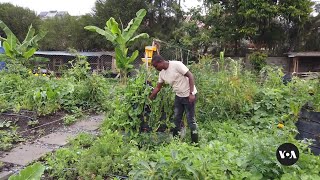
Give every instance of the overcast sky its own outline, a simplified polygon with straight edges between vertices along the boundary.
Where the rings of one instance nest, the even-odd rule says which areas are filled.
[[[26,7],[37,12],[38,15],[41,11],[48,11],[52,10],[63,11],[68,11],[70,15],[82,15],[88,13],[90,13],[93,7],[96,0],[0,0],[0,3],[9,2],[15,5]],[[184,8],[190,8],[190,7],[199,5],[201,3],[197,1],[199,0],[185,0],[184,4],[183,5]]]

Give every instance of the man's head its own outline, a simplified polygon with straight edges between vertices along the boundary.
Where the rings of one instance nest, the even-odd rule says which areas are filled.
[[[152,66],[159,71],[163,70],[161,69],[166,69],[166,62],[164,58],[162,56],[158,55],[154,55],[152,59]]]

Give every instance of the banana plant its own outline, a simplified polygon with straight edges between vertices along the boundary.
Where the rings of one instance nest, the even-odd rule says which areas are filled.
[[[0,36],[0,40],[4,41],[3,42],[3,46],[5,51],[5,55],[14,60],[21,59],[21,58],[25,61],[21,63],[24,64],[29,61],[29,60],[37,50],[38,46],[37,42],[43,38],[46,34],[47,33],[42,31],[35,35],[35,30],[32,26],[31,24],[29,27],[28,32],[23,42],[20,42],[16,36],[14,34],[4,22],[0,20],[0,28],[5,32],[6,36],[6,38]]]
[[[118,24],[112,16],[106,23],[104,30],[98,27],[94,26],[89,26],[83,27],[87,30],[95,32],[105,37],[108,41],[112,42],[115,47],[115,53],[116,65],[120,72],[120,77],[123,83],[127,81],[127,75],[130,70],[134,67],[132,64],[139,54],[137,50],[133,52],[131,56],[128,56],[128,49],[127,47],[140,38],[147,38],[150,36],[146,33],[142,33],[133,37],[134,33],[136,32],[140,25],[143,19],[146,14],[146,9],[141,9],[136,13],[136,17],[130,21],[126,28],[121,30]]]

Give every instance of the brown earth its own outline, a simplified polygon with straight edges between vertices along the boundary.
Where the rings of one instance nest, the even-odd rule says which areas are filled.
[[[60,111],[57,112],[49,115],[43,116],[37,116],[34,112],[30,111],[22,111],[18,113],[10,112],[0,113],[0,122],[7,121],[11,121],[11,123],[10,127],[15,126],[17,127],[17,133],[20,137],[13,145],[12,149],[13,148],[19,144],[22,143],[31,142],[43,136],[45,136],[51,133],[64,126],[62,118],[66,115],[66,112]],[[2,167],[0,167],[0,171],[3,169],[9,168],[13,166],[12,164],[4,163]],[[27,123],[31,121],[38,121],[35,125],[31,125]],[[3,156],[6,152],[7,151],[0,151],[0,156]],[[9,130],[9,128],[0,128],[0,130]]]

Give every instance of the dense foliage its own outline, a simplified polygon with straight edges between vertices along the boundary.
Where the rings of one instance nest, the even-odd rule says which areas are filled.
[[[8,64],[8,69],[0,71],[1,76],[0,83],[0,112],[11,110],[18,112],[21,109],[34,111],[40,115],[44,115],[53,113],[59,110],[65,110],[69,112],[73,112],[96,109],[97,110],[103,110],[107,107],[104,100],[107,99],[110,94],[108,93],[109,89],[112,89],[112,83],[108,82],[100,75],[90,73],[90,68],[87,61],[81,58],[77,58],[73,63],[73,68],[65,72],[61,78],[42,74],[37,69],[34,74],[31,69],[28,69],[18,64]]]
[[[318,81],[307,81],[295,78],[287,86],[282,83],[282,72],[275,68],[267,67],[261,70],[262,75],[258,76],[242,69],[241,62],[226,58],[222,63],[220,59],[212,61],[212,58],[203,58],[199,64],[194,64],[190,67],[196,78],[196,84],[199,90],[197,109],[197,119],[199,124],[201,136],[200,147],[190,145],[189,138],[181,139],[173,139],[169,135],[169,127],[164,133],[156,132],[163,112],[168,113],[172,110],[172,93],[170,89],[165,88],[153,103],[147,99],[151,89],[146,83],[146,79],[156,83],[157,76],[152,72],[147,73],[143,70],[134,78],[112,98],[112,112],[108,113],[102,128],[102,134],[93,142],[88,140],[89,134],[78,138],[69,148],[61,149],[48,158],[49,175],[66,179],[81,177],[85,179],[104,179],[108,177],[138,179],[271,179],[290,179],[294,178],[309,179],[319,179],[319,171],[320,161],[319,157],[312,154],[308,148],[309,142],[295,140],[297,130],[295,126],[300,108],[308,101],[313,101],[315,107],[319,105],[309,94],[310,90],[314,92],[318,91]],[[291,142],[298,146],[300,153],[300,160],[293,166],[283,166],[277,160],[275,154],[277,147],[284,142]],[[152,130],[147,133],[138,128],[143,119],[148,123]],[[218,62],[225,65],[214,71],[213,67]],[[149,106],[152,111],[146,114],[145,105]],[[284,128],[276,128],[279,122],[284,124]],[[170,127],[170,120],[165,123]],[[164,111],[158,110],[164,107]]]
[[[87,25],[93,25],[99,27],[103,27],[107,18],[114,17],[121,25],[126,25],[139,9],[147,9],[147,13],[140,32],[146,32],[151,36],[189,49],[195,52],[198,51],[205,53],[217,53],[225,48],[227,54],[240,55],[244,56],[248,52],[248,48],[262,49],[267,49],[269,54],[281,56],[288,51],[311,50],[319,50],[319,44],[316,40],[319,35],[318,29],[319,16],[313,18],[311,14],[314,4],[311,0],[289,1],[239,0],[222,1],[216,0],[205,0],[203,6],[189,10],[183,8],[183,1],[179,0],[135,0],[130,2],[110,0],[97,0],[92,13],[76,17],[67,16],[43,20],[39,20],[32,11],[6,3],[0,4],[1,14],[0,19],[6,23],[17,35],[20,40],[26,35],[23,31],[31,22],[38,31],[38,28],[48,31],[48,38],[41,42],[41,50],[64,50],[69,47],[79,50],[109,50],[113,49],[110,43],[94,34],[86,32],[83,27]],[[150,44],[150,39],[145,42],[132,46],[142,50],[145,45]],[[60,41],[55,41],[56,37],[59,37]]]

